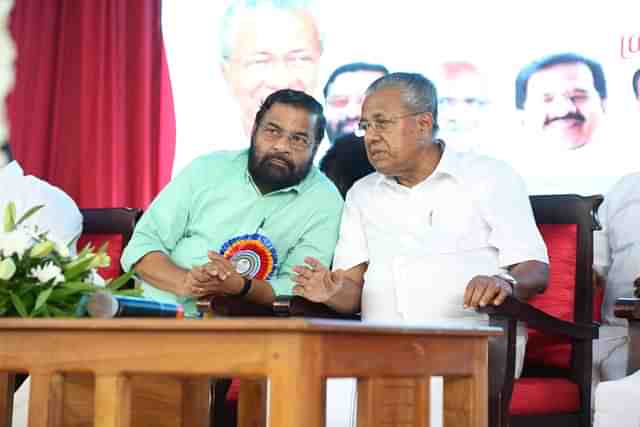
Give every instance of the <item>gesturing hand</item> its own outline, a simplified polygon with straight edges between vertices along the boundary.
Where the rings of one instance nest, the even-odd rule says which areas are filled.
[[[304,262],[308,265],[296,266],[292,269],[296,274],[292,280],[297,284],[293,288],[294,295],[298,295],[315,302],[319,302],[323,303],[327,301],[337,293],[342,288],[344,281],[344,272],[340,270],[332,272],[327,269],[320,261],[312,257],[305,257]]]

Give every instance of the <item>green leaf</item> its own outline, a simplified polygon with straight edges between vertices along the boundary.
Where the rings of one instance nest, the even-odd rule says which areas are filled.
[[[46,303],[52,292],[54,288],[52,287],[48,287],[48,288],[38,294],[34,307],[31,313],[32,316]]]
[[[135,273],[133,269],[108,283],[106,287],[110,290],[113,291],[120,289],[122,286],[126,284],[128,280],[132,278]]]
[[[19,226],[22,223],[37,212],[38,211],[44,207],[44,205],[37,205],[28,210],[18,219],[15,223],[15,227]],[[15,205],[14,207],[14,219],[15,217]]]
[[[10,232],[14,230],[16,225],[15,223],[16,211],[15,203],[12,201],[6,205],[4,213],[4,217],[3,228],[6,233]]]
[[[51,305],[47,305],[48,311],[55,317],[71,317],[71,314],[55,306]]]
[[[87,271],[90,265],[93,260],[93,257],[91,257],[79,262],[73,262],[64,267],[64,275],[66,280],[73,280],[77,278]]]
[[[10,292],[11,299],[14,306],[16,310],[22,318],[23,317],[29,317],[28,311],[27,310],[24,304],[18,295],[17,295],[12,292]]]
[[[123,290],[119,290],[112,293],[115,295],[126,296],[132,296],[139,297],[143,295],[143,293],[142,289],[127,289]]]

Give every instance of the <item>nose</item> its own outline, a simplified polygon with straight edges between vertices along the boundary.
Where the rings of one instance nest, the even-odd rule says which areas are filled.
[[[288,141],[289,135],[285,133],[275,140],[272,145],[273,150],[278,152],[285,153],[289,153],[290,151],[289,140]]]
[[[274,60],[271,64],[269,75],[265,78],[267,85],[270,89],[274,91],[278,90],[292,87],[292,83],[293,77],[285,62],[285,61]]]
[[[549,114],[552,117],[562,117],[570,113],[574,113],[578,111],[577,106],[568,97],[561,95],[554,97],[550,103]]]

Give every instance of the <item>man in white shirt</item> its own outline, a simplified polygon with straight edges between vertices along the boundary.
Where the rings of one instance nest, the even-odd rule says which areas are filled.
[[[14,201],[18,215],[37,205],[44,205],[44,207],[26,221],[25,226],[37,226],[39,230],[48,232],[50,236],[67,245],[73,253],[75,247],[76,239],[80,236],[82,229],[82,216],[75,202],[64,192],[60,189],[36,177],[25,174],[16,160],[0,168],[0,209],[4,210],[5,206],[10,202]]]
[[[457,153],[433,136],[437,129],[437,98],[433,84],[420,74],[394,73],[377,80],[368,88],[360,124],[368,156],[376,171],[356,183],[347,195],[332,273],[311,257],[306,259],[307,266],[297,266],[294,293],[315,301],[322,302],[341,312],[361,312],[364,319],[417,321],[436,318],[480,318],[474,309],[489,304],[500,304],[508,294],[525,299],[545,290],[548,276],[548,259],[545,245],[535,223],[524,183],[520,177],[504,163],[471,153]]]
[[[628,344],[628,325],[626,319],[617,318],[614,314],[614,307],[617,297],[632,296],[634,280],[640,278],[640,172],[623,177],[607,194],[598,212],[598,217],[603,230],[594,233],[594,268],[600,277],[604,279],[605,295],[602,307],[602,322],[599,339],[595,343],[594,382],[614,380],[626,376]]]
[[[305,259],[306,266],[296,266],[293,293],[324,304],[344,313],[361,313],[364,320],[400,321],[414,322],[431,319],[484,319],[475,309],[488,304],[501,304],[508,294],[524,300],[544,290],[548,279],[548,257],[544,242],[536,226],[523,180],[505,163],[470,153],[458,153],[433,137],[437,130],[437,95],[432,83],[420,74],[392,73],[375,81],[367,90],[359,128],[363,133],[367,155],[376,171],[355,183],[347,194],[332,272],[311,257]],[[337,405],[354,397],[354,384],[341,383],[328,388],[327,405],[353,421],[352,414]],[[519,376],[524,356],[525,335],[519,335],[515,367]]]
[[[598,211],[598,216],[602,229],[594,233],[594,269],[603,281],[605,292],[602,308],[602,323],[599,329],[599,338],[594,344],[593,380],[595,393],[595,412],[594,425],[598,427],[619,426],[637,426],[640,419],[640,411],[636,410],[640,380],[640,371],[625,378],[629,346],[628,327],[626,319],[617,318],[614,314],[615,300],[620,297],[632,296],[634,281],[640,279],[640,173],[635,173],[624,177],[612,187]]]

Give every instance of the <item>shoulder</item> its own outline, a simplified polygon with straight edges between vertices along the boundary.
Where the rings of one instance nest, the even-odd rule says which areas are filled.
[[[325,205],[328,203],[341,207],[343,203],[342,197],[336,187],[316,166],[312,166],[307,177],[308,183],[301,192],[302,196],[306,198],[310,198],[322,200]]]

